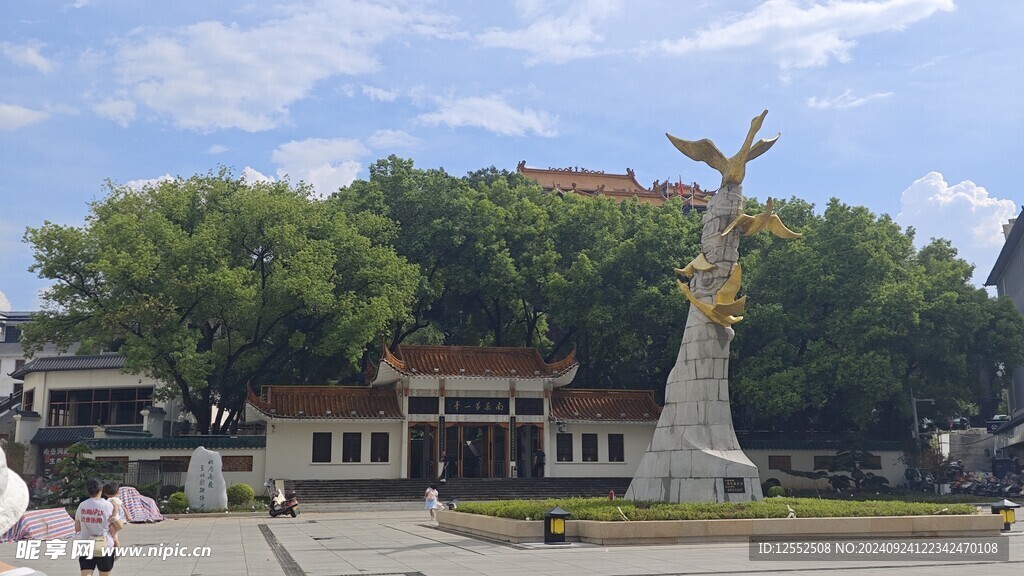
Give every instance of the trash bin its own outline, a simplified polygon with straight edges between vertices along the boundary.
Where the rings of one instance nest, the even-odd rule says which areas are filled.
[[[993,514],[1001,514],[1004,523],[1003,532],[1007,532],[1011,530],[1011,526],[1015,521],[1015,509],[1020,508],[1021,505],[1005,499],[1001,501],[991,504],[991,510]]]
[[[567,544],[565,536],[566,521],[571,515],[571,513],[557,506],[544,514],[544,544]]]

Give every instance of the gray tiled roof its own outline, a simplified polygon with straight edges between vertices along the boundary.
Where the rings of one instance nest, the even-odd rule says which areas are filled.
[[[84,439],[93,438],[94,434],[94,430],[92,426],[78,426],[76,427],[45,427],[38,429],[36,433],[30,441],[32,444],[43,445],[73,444]]]
[[[19,369],[9,374],[13,379],[23,380],[26,375],[35,372],[45,372],[106,369],[119,369],[125,366],[125,357],[119,354],[103,354],[99,355],[71,355],[37,359],[27,363]]]
[[[199,447],[224,449],[233,448],[266,448],[266,436],[240,436],[236,437],[218,436],[181,436],[183,437],[163,438],[126,437],[112,438],[94,438],[83,441],[93,450],[142,449],[194,449]]]

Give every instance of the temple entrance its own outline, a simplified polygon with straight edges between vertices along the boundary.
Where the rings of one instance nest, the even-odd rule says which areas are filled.
[[[436,478],[437,474],[435,467],[435,448],[436,444],[435,431],[435,426],[428,424],[421,424],[409,427],[409,478]]]
[[[453,478],[500,478],[507,477],[508,463],[506,457],[508,451],[507,442],[507,431],[504,426],[492,424],[453,424],[446,427],[445,446],[449,461],[448,477]]]

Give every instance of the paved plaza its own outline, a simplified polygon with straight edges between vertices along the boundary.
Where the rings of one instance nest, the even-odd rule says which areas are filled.
[[[124,532],[122,544],[149,546],[168,544],[190,548],[209,545],[212,555],[202,558],[119,558],[112,573],[117,576],[284,576],[401,575],[449,576],[475,575],[506,576],[525,574],[558,576],[591,575],[757,574],[817,573],[824,571],[834,576],[875,574],[932,576],[957,570],[986,575],[1024,574],[1024,534],[1018,524],[1010,538],[1010,561],[998,563],[971,562],[959,567],[954,562],[808,561],[749,561],[747,543],[622,547],[577,546],[554,549],[542,546],[513,547],[469,538],[439,530],[419,511],[305,513],[296,518],[270,518],[265,515],[179,518],[149,525],[132,525]],[[17,560],[15,543],[0,544],[0,561],[31,566],[51,576],[78,573],[76,562],[68,558],[28,560]]]

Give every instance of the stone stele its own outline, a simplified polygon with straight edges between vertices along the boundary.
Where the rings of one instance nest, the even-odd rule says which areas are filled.
[[[222,470],[222,458],[220,453],[199,447],[192,454],[189,464],[185,486],[185,491],[190,507],[194,511],[227,510],[228,504],[226,485]]]

